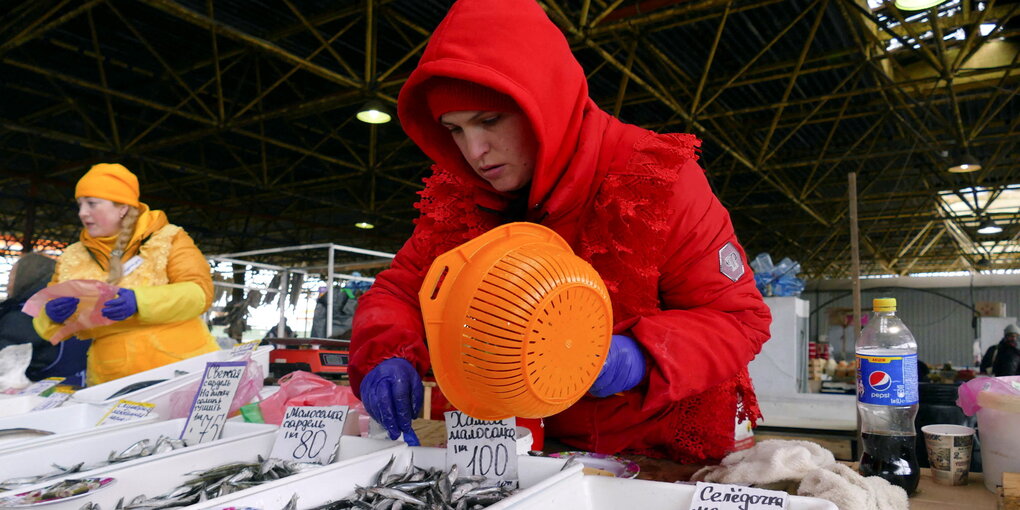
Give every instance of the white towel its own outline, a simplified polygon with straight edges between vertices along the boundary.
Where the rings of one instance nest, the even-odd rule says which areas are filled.
[[[799,482],[797,495],[815,497],[832,501],[842,510],[909,510],[907,492],[877,476],[863,477],[847,466],[836,462],[831,452],[812,442],[798,441],[766,440],[756,444],[751,448],[733,453],[725,457],[720,465],[702,468],[692,476],[692,480],[723,483],[763,485],[780,482]]]

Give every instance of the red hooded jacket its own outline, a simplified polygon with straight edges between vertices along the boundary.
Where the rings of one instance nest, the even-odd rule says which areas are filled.
[[[615,332],[635,337],[647,354],[649,372],[645,382],[625,393],[605,398],[586,397],[566,411],[546,420],[547,434],[576,447],[604,453],[631,452],[692,462],[720,459],[733,448],[735,418],[760,418],[746,366],[769,337],[770,312],[759,295],[726,211],[713,194],[696,159],[699,140],[687,134],[661,135],[621,122],[598,108],[588,95],[585,75],[560,31],[533,0],[459,0],[436,29],[419,64],[400,92],[397,108],[404,130],[436,164],[416,207],[421,211],[414,233],[360,301],[352,334],[350,378],[357,393],[363,376],[380,362],[391,357],[405,357],[423,374],[430,366],[417,294],[431,262],[438,255],[506,221],[497,212],[507,208],[514,195],[497,192],[468,166],[446,129],[431,117],[422,85],[434,75],[475,82],[513,97],[529,120],[539,143],[537,162],[528,197],[526,219],[554,229],[602,275],[612,298]]]

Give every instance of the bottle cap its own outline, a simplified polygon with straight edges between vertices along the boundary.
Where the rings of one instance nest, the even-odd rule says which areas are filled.
[[[873,300],[873,310],[876,312],[895,312],[897,303],[895,298],[877,298]]]

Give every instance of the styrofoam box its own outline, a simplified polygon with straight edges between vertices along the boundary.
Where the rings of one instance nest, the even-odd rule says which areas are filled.
[[[87,502],[98,504],[104,509],[114,509],[121,498],[128,500],[143,494],[148,497],[154,497],[171,491],[192,477],[188,473],[205,470],[233,462],[255,462],[259,456],[269,458],[276,435],[257,435],[226,443],[218,443],[202,449],[186,448],[179,454],[132,466],[114,466],[103,472],[102,476],[115,478],[114,483],[86,497],[73,499],[67,501],[47,504],[47,510],[77,510]],[[337,463],[312,469],[304,473],[265,484],[277,484],[298,476],[312,474],[329,468],[357,462],[363,457],[379,456],[387,460],[390,456],[407,447],[403,442],[373,440],[352,436],[341,436]],[[261,487],[257,486],[234,494],[241,495]]]
[[[148,439],[154,442],[159,436],[179,437],[187,419],[181,418],[174,420],[155,422],[117,430],[103,430],[100,434],[70,439],[56,443],[4,454],[0,452],[0,480],[45,474],[55,471],[53,465],[70,466],[83,462],[88,465],[106,461],[111,451],[121,452],[141,440]],[[226,422],[223,433],[218,440],[139,458],[129,461],[100,467],[89,471],[73,473],[67,477],[80,478],[91,477],[111,469],[140,464],[190,451],[201,449],[217,444],[235,441],[258,435],[276,435],[277,425],[236,422]],[[51,479],[40,485],[49,485],[60,479]]]
[[[199,380],[204,373],[206,363],[239,360],[230,356],[231,350],[220,350],[194,357],[86,388],[74,393],[72,397],[72,401],[96,404],[112,404],[121,399],[139,402],[155,403],[155,412],[165,417],[170,417],[170,405],[173,392]],[[262,368],[264,374],[268,374],[268,358],[273,346],[260,346],[252,353],[252,357]],[[124,388],[136,383],[161,379],[165,381],[128,393],[111,398],[115,394]],[[174,376],[179,372],[186,372],[186,374]]]
[[[4,417],[17,415],[29,412],[37,405],[43,402],[46,398],[35,395],[10,395],[0,394],[0,417]]]
[[[66,406],[27,413],[20,415],[0,418],[0,430],[16,428],[31,428],[55,432],[51,435],[41,436],[20,436],[0,437],[0,454],[27,449],[64,441],[73,438],[89,436],[157,421],[160,417],[153,411],[143,418],[122,422],[113,422],[100,426],[96,425],[113,405],[101,406],[82,404]]]
[[[376,475],[389,461],[389,456],[373,456],[342,465],[335,464],[314,472],[302,474],[275,482],[200,503],[188,508],[195,509],[219,509],[231,507],[242,508],[280,509],[285,507],[294,494],[298,495],[297,505],[299,509],[315,507],[350,496],[357,486],[366,486],[372,483]],[[521,490],[512,496],[486,508],[490,510],[513,508],[527,508],[550,487],[574,478],[579,480],[582,476],[582,466],[578,464],[561,472],[565,460],[539,457],[518,456],[518,468]],[[412,458],[415,466],[422,468],[433,468],[444,469],[446,450],[441,448],[409,447],[400,450],[392,469],[398,472],[404,471]]]
[[[581,510],[613,510],[621,508],[633,508],[643,510],[687,510],[693,500],[696,486],[691,484],[683,484],[599,476],[581,476],[549,487],[537,498],[532,498],[526,508],[537,510],[558,510],[566,508]],[[790,496],[788,502],[788,510],[838,510],[837,506],[829,501],[817,498]]]

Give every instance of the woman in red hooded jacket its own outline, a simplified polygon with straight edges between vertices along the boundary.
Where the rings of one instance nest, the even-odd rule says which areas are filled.
[[[398,112],[404,130],[435,163],[421,199],[414,233],[359,303],[352,336],[350,374],[352,385],[374,418],[388,428],[391,436],[417,443],[410,422],[421,406],[421,375],[430,368],[417,292],[434,257],[508,221],[531,221],[555,230],[601,274],[613,301],[614,333],[605,365],[588,395],[560,414],[546,419],[546,434],[577,448],[605,453],[630,452],[692,463],[720,459],[733,449],[735,420],[760,418],[746,366],[769,337],[770,313],[756,288],[726,211],[712,192],[697,161],[698,139],[688,134],[659,134],[621,122],[601,109],[589,98],[585,75],[565,39],[534,0],[458,0],[435,31],[419,64],[399,93]]]

